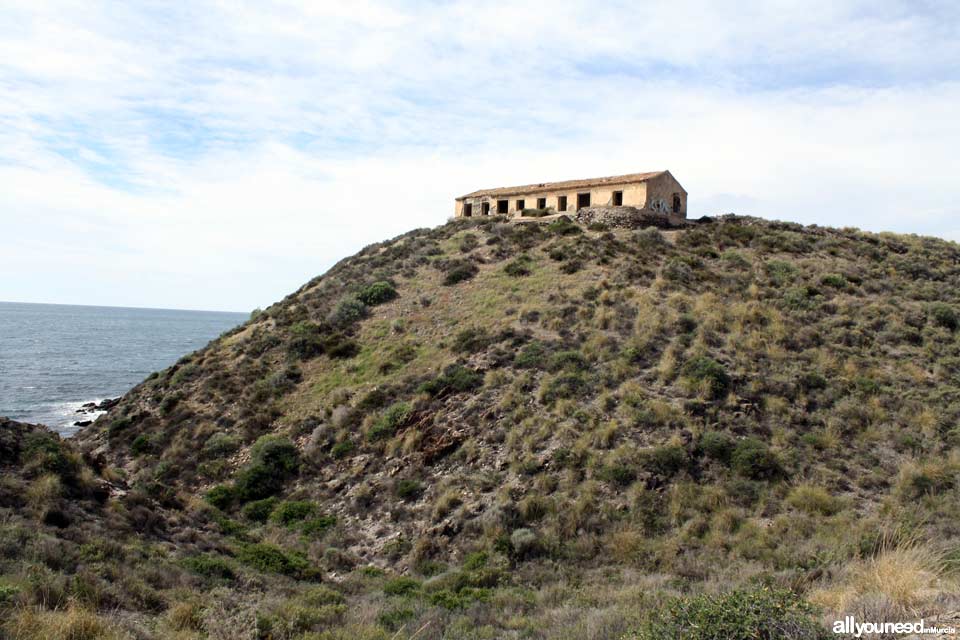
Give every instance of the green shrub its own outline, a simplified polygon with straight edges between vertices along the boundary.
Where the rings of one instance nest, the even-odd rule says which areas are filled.
[[[217,508],[223,510],[228,509],[237,496],[233,487],[221,484],[213,487],[206,493],[204,497],[207,502]]]
[[[196,574],[208,578],[214,579],[233,580],[236,576],[231,566],[221,557],[207,554],[185,557],[180,561],[183,567]]]
[[[419,481],[412,479],[400,479],[395,486],[395,492],[398,497],[405,501],[412,501],[419,497],[423,491],[423,486]]]
[[[590,388],[586,379],[579,373],[563,373],[555,377],[546,381],[543,385],[540,392],[540,400],[545,404],[552,404],[558,399],[582,397],[588,392]]]
[[[145,454],[151,451],[153,447],[150,437],[145,434],[139,434],[131,444],[131,453],[136,456]]]
[[[469,354],[476,353],[485,349],[494,342],[494,338],[485,328],[479,327],[470,327],[459,332],[455,336],[450,348],[455,353],[465,353]]]
[[[270,497],[260,500],[256,500],[245,505],[242,510],[243,516],[252,521],[257,522],[266,522],[270,516],[279,499],[275,497]]]
[[[207,457],[226,457],[237,451],[241,445],[240,439],[235,435],[224,433],[218,433],[211,436],[206,442],[203,447],[203,454]]]
[[[583,371],[589,369],[590,364],[586,358],[578,351],[572,350],[556,352],[550,359],[548,368],[552,371],[558,371],[562,370],[569,371]]]
[[[353,441],[348,439],[345,439],[333,445],[330,452],[331,456],[336,459],[340,459],[345,457],[355,450],[355,445]]]
[[[387,595],[404,596],[411,595],[419,591],[421,587],[420,582],[412,578],[406,577],[398,577],[387,581],[382,588]]]
[[[337,524],[337,520],[336,516],[330,515],[322,515],[315,518],[311,518],[305,521],[300,528],[301,533],[309,537],[318,537]]]
[[[471,279],[479,272],[479,268],[472,261],[466,260],[453,260],[446,264],[444,271],[445,274],[443,284],[447,286],[451,286]]]
[[[368,306],[374,306],[388,302],[397,298],[399,294],[391,283],[384,281],[379,281],[365,287],[359,292],[357,296],[359,300]]]
[[[719,595],[704,594],[677,598],[662,607],[644,627],[632,637],[638,640],[767,640],[815,640],[826,638],[827,634],[817,623],[814,608],[790,591],[778,589],[761,588],[749,591],[734,591]]]
[[[159,407],[160,414],[164,416],[170,415],[179,403],[182,398],[179,393],[170,393],[161,400]],[[118,422],[118,424],[111,424],[111,433],[127,428],[120,425],[118,420],[114,422]],[[120,421],[126,421],[127,425],[131,424],[128,418],[121,418]]]
[[[459,250],[463,253],[468,253],[479,247],[479,241],[477,236],[471,233],[467,233],[462,238],[459,245]]]
[[[598,468],[595,475],[600,479],[610,483],[622,486],[626,486],[632,483],[637,477],[637,471],[633,466],[623,463],[613,463],[615,464],[604,465]]]
[[[392,437],[400,427],[404,426],[409,421],[413,414],[412,406],[406,402],[398,402],[391,405],[370,429],[367,436],[372,440],[382,439]]]
[[[377,624],[392,632],[400,631],[405,625],[416,617],[414,610],[409,608],[401,608],[397,609],[392,609],[379,613],[377,617]]]
[[[643,453],[643,466],[650,472],[663,477],[670,477],[689,466],[690,462],[686,450],[680,445],[665,445],[654,448]]]
[[[307,567],[307,561],[297,554],[288,553],[280,547],[265,543],[243,545],[236,557],[243,563],[263,573],[275,573],[287,575],[294,575],[299,573]]]
[[[531,272],[531,265],[532,261],[530,257],[526,255],[521,255],[516,258],[505,265],[504,270],[505,273],[513,277],[520,277],[529,275]]]
[[[952,332],[957,330],[960,325],[960,321],[956,312],[951,306],[944,304],[936,304],[931,307],[930,314],[935,324],[939,326],[947,329]]]
[[[328,321],[334,328],[341,329],[346,329],[367,317],[368,313],[367,307],[360,299],[353,297],[348,297],[341,300],[328,317]]]
[[[562,216],[548,225],[547,229],[550,233],[561,236],[575,235],[582,233],[581,227],[577,224],[573,222],[566,216]]]
[[[331,604],[343,604],[345,601],[343,594],[327,586],[321,585],[308,590],[300,597],[301,601],[310,606],[319,606]]]
[[[129,428],[133,424],[131,418],[123,416],[115,419],[110,422],[107,430],[109,436],[113,436]],[[172,399],[175,404],[179,398],[173,394],[165,397],[163,402],[161,404],[161,413],[167,413],[169,412],[164,410],[164,404]]]
[[[298,449],[290,440],[284,437],[275,435],[264,435],[257,440],[250,451],[251,460],[252,464],[261,464],[283,476],[295,473],[299,470],[300,462]]]
[[[820,281],[822,285],[834,288],[841,289],[846,287],[846,280],[842,274],[827,274],[822,277]]]
[[[703,434],[700,441],[700,449],[706,457],[725,463],[729,463],[736,444],[734,439],[726,433],[710,431]]]
[[[783,473],[779,460],[775,454],[769,450],[766,444],[755,438],[747,438],[738,442],[732,453],[731,460],[733,469],[742,476],[755,480],[766,479],[772,479]]]
[[[287,345],[287,349],[290,354],[302,360],[307,360],[321,355],[324,351],[324,346],[323,329],[316,323],[303,321],[295,324],[290,328],[290,333],[291,337]]]
[[[276,505],[269,518],[273,522],[285,526],[289,526],[294,523],[302,521],[315,514],[317,510],[317,506],[313,502],[305,501],[283,501]]]
[[[20,592],[20,588],[10,585],[0,584],[0,607],[6,606],[6,605],[14,600]]]
[[[706,356],[698,356],[686,362],[682,368],[682,375],[693,383],[706,382],[713,398],[720,398],[725,396],[730,387],[731,381],[724,367],[718,362]]]
[[[542,342],[534,341],[526,345],[517,352],[514,358],[514,366],[521,368],[541,369],[545,368],[549,352],[546,346]]]
[[[263,464],[253,464],[240,471],[236,476],[234,482],[235,495],[238,500],[245,502],[267,498],[281,491],[284,484],[284,478],[280,476],[273,470]]]
[[[470,391],[483,385],[483,374],[459,364],[455,364],[447,367],[441,375],[434,379],[424,383],[418,388],[418,392],[426,393],[434,397]]]

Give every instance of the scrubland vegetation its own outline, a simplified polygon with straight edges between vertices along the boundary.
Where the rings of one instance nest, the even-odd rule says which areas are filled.
[[[167,370],[147,379],[72,443],[24,426],[0,431],[0,629],[11,638],[384,638],[826,638],[829,621],[846,614],[867,620],[908,621],[958,610],[960,423],[960,246],[935,239],[726,218],[676,231],[583,228],[567,220],[517,225],[495,218],[461,220],[373,245]]]

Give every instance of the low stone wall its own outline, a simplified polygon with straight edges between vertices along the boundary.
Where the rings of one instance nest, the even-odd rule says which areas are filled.
[[[611,227],[624,228],[638,228],[655,227],[667,229],[687,226],[693,223],[689,220],[676,216],[628,206],[606,206],[602,207],[589,207],[583,208],[576,212],[574,219],[579,223],[585,225],[600,223]]]

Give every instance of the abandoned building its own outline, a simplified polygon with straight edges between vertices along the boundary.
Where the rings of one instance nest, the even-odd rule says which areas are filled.
[[[547,210],[551,213],[574,212],[591,207],[633,207],[640,210],[685,218],[687,210],[687,193],[668,170],[615,176],[479,190],[455,199],[455,217],[467,217],[495,214],[517,216],[523,215],[523,210]]]

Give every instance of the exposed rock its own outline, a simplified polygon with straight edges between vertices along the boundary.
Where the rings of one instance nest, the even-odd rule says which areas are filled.
[[[694,223],[683,218],[628,206],[606,206],[602,207],[588,207],[580,209],[575,215],[575,220],[581,224],[587,225],[595,223],[600,223],[611,227],[632,229],[637,228],[655,227],[668,229],[689,226]]]

